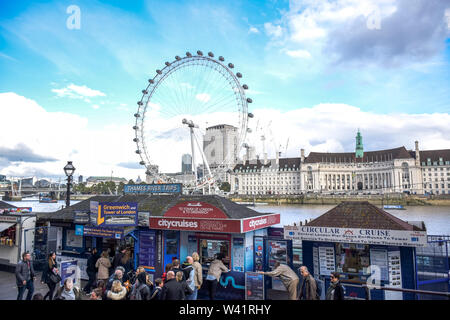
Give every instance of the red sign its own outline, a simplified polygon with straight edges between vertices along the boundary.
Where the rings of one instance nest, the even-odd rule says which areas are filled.
[[[228,219],[228,217],[223,211],[218,208],[214,206],[204,202],[192,201],[187,201],[178,204],[170,208],[164,215],[164,217],[170,217],[193,218],[201,218]]]
[[[280,223],[280,214],[272,214],[268,215],[251,218],[245,219],[243,221],[243,228],[242,233],[246,232],[264,228],[268,227],[272,225],[275,225]]]
[[[232,233],[240,233],[241,231],[240,225],[241,221],[240,220],[222,219],[209,219],[187,218],[175,218],[169,217],[163,216],[165,217],[150,217],[150,221],[149,226],[152,229],[177,230],[190,231],[213,232]]]

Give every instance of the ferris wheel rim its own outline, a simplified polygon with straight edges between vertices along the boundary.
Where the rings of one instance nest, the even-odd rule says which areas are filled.
[[[239,135],[236,155],[240,152],[244,143],[247,132],[249,115],[248,108],[248,103],[252,103],[251,99],[247,98],[245,92],[249,86],[240,83],[239,78],[243,76],[238,72],[234,74],[231,69],[234,68],[234,64],[225,65],[223,57],[219,57],[219,61],[213,58],[212,52],[208,56],[198,55],[187,55],[183,57],[176,56],[174,61],[165,63],[165,66],[161,69],[157,69],[156,74],[153,78],[149,79],[146,89],[142,90],[142,96],[138,103],[138,109],[135,115],[135,125],[133,128],[135,131],[135,141],[137,148],[136,152],[141,159],[140,164],[146,167],[146,172],[156,177],[161,176],[154,170],[155,163],[152,162],[148,152],[145,140],[144,127],[144,121],[148,106],[155,92],[164,80],[173,73],[180,69],[194,65],[202,65],[213,69],[222,75],[228,82],[234,93],[239,114]]]

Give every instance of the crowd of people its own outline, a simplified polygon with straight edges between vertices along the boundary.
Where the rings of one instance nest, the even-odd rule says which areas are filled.
[[[204,283],[208,291],[210,301],[215,299],[216,291],[221,275],[230,271],[223,262],[225,258],[220,252],[211,263],[208,270],[206,278],[204,280],[198,253],[194,252],[181,264],[179,259],[175,259],[165,266],[165,271],[160,278],[155,279],[153,283],[144,267],[140,266],[134,272],[131,260],[131,250],[127,248],[122,248],[110,259],[108,251],[103,251],[100,255],[95,247],[87,262],[87,272],[89,279],[82,291],[90,300],[197,300],[198,292]],[[29,252],[25,252],[16,268],[16,282],[18,289],[17,300],[22,300],[26,289],[28,290],[26,300],[82,300],[83,293],[74,284],[72,278],[66,278],[61,286],[61,279],[56,260],[56,253],[50,253],[40,280],[48,286],[48,291],[43,297],[40,293],[33,295],[36,276]],[[272,271],[259,273],[269,276],[279,278],[287,289],[290,300],[320,300],[320,293],[315,279],[309,272],[306,266],[300,267],[300,274],[303,279],[300,285],[300,280],[296,273],[288,266],[277,262]],[[339,273],[333,272],[330,278],[330,285],[325,296],[326,300],[344,300],[344,290],[339,280]]]

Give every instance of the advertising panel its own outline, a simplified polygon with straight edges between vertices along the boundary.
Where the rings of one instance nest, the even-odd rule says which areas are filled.
[[[240,233],[240,220],[210,219],[191,219],[177,218],[155,217],[150,217],[150,228],[153,229],[174,230],[191,231],[217,232],[226,233]]]
[[[61,285],[63,285],[65,280],[68,278],[72,278],[73,280],[74,285],[78,287],[80,286],[79,281],[80,277],[79,272],[78,261],[76,260],[72,260],[70,261],[61,261],[60,266]]]
[[[317,241],[326,242],[341,242],[346,243],[369,244],[416,247],[423,247],[427,245],[427,236],[425,231],[406,231],[398,230],[376,229],[342,228],[305,226],[304,226],[284,226],[284,239]]]
[[[83,229],[82,231],[84,236],[100,237],[105,238],[118,239],[122,239],[123,237],[124,231],[120,229],[110,228],[104,227],[100,227],[80,226],[84,228]]]
[[[245,299],[248,300],[265,300],[264,285],[264,275],[254,272],[246,272],[245,275]]]
[[[132,226],[136,226],[138,223],[138,207],[137,203],[133,202],[99,202],[98,205],[96,215],[96,226],[111,226],[115,227]],[[96,209],[94,201],[91,201],[91,213]]]
[[[182,184],[175,183],[177,184],[143,184],[125,185],[124,188],[124,193],[127,194],[146,194],[169,193],[182,193]]]
[[[280,223],[280,214],[272,214],[268,215],[251,218],[248,218],[243,220],[243,232],[254,231],[252,230],[260,229],[268,227],[272,225],[275,225]]]
[[[244,270],[244,252],[245,254],[244,247],[244,238],[233,238],[232,246],[233,246],[232,252],[233,256],[232,257],[232,270],[234,271],[243,272]]]
[[[157,239],[155,231],[140,231],[139,236],[139,241],[140,245],[139,252],[139,264],[145,268],[150,269],[154,269],[156,264],[157,250]]]
[[[173,217],[196,218],[212,218],[227,219],[228,217],[223,211],[216,207],[210,204],[204,202],[194,201],[187,201],[178,204],[170,208],[164,215],[164,217]]]
[[[255,235],[254,240],[254,263],[255,271],[264,271],[264,254],[263,256],[264,248],[264,238],[262,237],[256,237]]]

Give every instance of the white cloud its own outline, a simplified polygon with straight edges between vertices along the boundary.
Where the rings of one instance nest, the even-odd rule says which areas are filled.
[[[271,159],[280,145],[284,156],[286,142],[289,137],[287,156],[298,157],[300,148],[305,148],[307,154],[312,151],[344,152],[354,150],[354,139],[357,128],[361,129],[365,150],[377,150],[403,146],[409,149],[413,148],[415,139],[419,141],[421,149],[441,149],[450,148],[450,115],[446,113],[420,114],[379,114],[363,111],[357,107],[344,104],[323,103],[309,108],[301,108],[285,112],[269,108],[252,110],[256,117],[249,122],[252,133],[248,134],[247,142],[256,146],[257,153],[261,153],[262,147],[260,137],[263,132],[266,136],[266,149]],[[116,175],[134,179],[139,175],[144,176],[144,170],[135,169],[118,166],[119,163],[137,163],[141,160],[135,153],[134,132],[131,128],[132,124],[111,124],[101,127],[89,128],[88,119],[73,114],[60,112],[48,112],[34,101],[13,93],[0,93],[0,117],[2,121],[2,129],[6,132],[14,132],[14,135],[0,135],[0,147],[11,149],[20,144],[27,145],[35,154],[56,159],[58,161],[37,163],[11,163],[0,157],[0,173],[20,175],[35,171],[58,175],[63,175],[62,169],[67,160],[72,160],[77,169],[76,174],[81,174],[86,177],[92,175],[109,175],[112,169]],[[172,118],[161,118],[158,111],[162,106],[152,105],[148,110],[144,127],[144,134],[151,161],[159,166],[162,172],[176,172],[180,170],[181,157],[182,153],[190,153],[190,140],[188,127],[182,125],[181,120],[188,115],[182,114]],[[236,125],[238,117],[236,113],[224,112],[188,116],[201,127],[197,132],[198,138],[207,126],[225,123]],[[55,134],[55,132],[67,132],[67,123],[70,123],[70,134]],[[17,118],[20,120],[22,130],[17,130]],[[255,128],[258,121],[260,129]]]
[[[72,83],[66,87],[59,89],[52,89],[51,91],[57,94],[58,97],[67,97],[77,99],[83,99],[87,102],[90,102],[90,99],[86,97],[89,97],[106,96],[106,94],[98,90],[92,89],[84,85],[80,86]]]
[[[255,34],[259,33],[259,30],[255,27],[251,27],[250,26],[249,31],[250,34],[255,33]]]
[[[211,98],[211,96],[209,94],[205,93],[198,93],[200,94],[196,94],[195,98],[200,101],[205,103],[209,101]]]
[[[93,107],[92,108],[96,110],[100,108],[100,106],[96,104],[95,104],[91,106]]]
[[[283,34],[283,30],[281,26],[279,25],[273,25],[273,24],[269,22],[264,24],[264,27],[267,35],[272,37],[277,38],[281,37]]]
[[[300,50],[287,50],[285,51],[287,55],[292,57],[297,58],[307,59],[311,58],[311,54],[306,50],[298,49]]]

